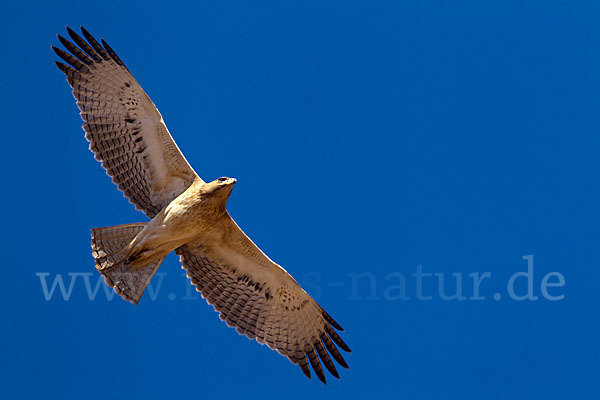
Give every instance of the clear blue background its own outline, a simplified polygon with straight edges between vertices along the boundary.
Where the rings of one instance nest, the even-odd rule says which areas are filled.
[[[28,2],[4,4],[0,21],[3,60],[0,66],[3,204],[0,355],[0,395],[4,398],[182,398],[239,397],[282,398],[525,399],[597,398],[600,355],[598,293],[600,259],[599,164],[600,134],[600,3],[592,1],[199,1],[184,4],[173,2]],[[325,387],[314,379],[308,382],[295,365],[226,327],[204,300],[182,301],[187,283],[176,257],[170,256],[160,270],[167,274],[155,302],[146,294],[137,307],[101,294],[91,302],[81,281],[75,284],[69,302],[56,294],[46,302],[37,273],[62,274],[68,283],[68,272],[94,272],[89,243],[90,228],[145,220],[115,188],[87,148],[74,100],[49,47],[66,25],[83,26],[112,45],[159,108],[183,153],[206,181],[226,174],[239,179],[228,206],[233,216],[262,249],[294,275],[346,329],[343,336],[354,351],[347,358],[351,369]],[[419,264],[426,272],[463,273],[465,295],[473,291],[467,273],[491,271],[492,277],[482,284],[483,301],[442,301],[433,285],[424,287],[431,301],[417,301],[411,275]],[[527,268],[522,257],[533,253],[535,302],[510,300],[505,289],[509,276]],[[550,290],[565,299],[551,302],[540,295],[541,277],[554,270],[564,275],[565,287]],[[392,271],[406,275],[408,300],[393,300],[384,295],[398,280],[385,280]],[[351,274],[369,273],[354,286]],[[523,280],[516,289],[524,294]]]

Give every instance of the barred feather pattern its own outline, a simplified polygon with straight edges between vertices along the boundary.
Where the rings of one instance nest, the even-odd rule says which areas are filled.
[[[257,275],[234,266],[221,264],[206,256],[206,252],[202,245],[192,243],[181,247],[175,251],[180,257],[182,264],[193,284],[203,297],[219,314],[220,319],[239,333],[268,346],[300,367],[307,378],[311,377],[309,363],[321,382],[327,383],[322,365],[335,377],[340,378],[332,358],[345,368],[349,367],[336,346],[350,353],[350,349],[339,336],[334,329],[344,330],[290,277],[290,282],[278,285],[274,284],[274,279],[262,279]]]
[[[164,258],[155,260],[140,268],[132,269],[130,265],[125,265],[122,251],[144,227],[146,223],[135,223],[104,228],[96,228],[92,230],[92,254],[95,260],[96,268],[102,275],[109,286],[114,289],[116,293],[126,300],[137,305],[146,287],[158,269]]]
[[[196,179],[200,179],[185,159],[170,135],[158,110],[114,51],[103,39],[101,45],[85,29],[81,28],[84,39],[71,29],[67,28],[73,43],[59,35],[59,40],[69,52],[53,46],[53,51],[67,63],[55,62],[60,70],[64,72],[76,98],[87,139],[90,143],[90,149],[117,186],[137,209],[143,211],[151,218],[180,194]]]

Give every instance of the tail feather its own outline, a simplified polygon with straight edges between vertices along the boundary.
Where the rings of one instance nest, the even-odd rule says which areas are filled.
[[[126,249],[129,244],[135,237],[145,227],[146,223],[134,223],[109,227],[92,229],[92,253],[96,262],[97,270],[108,269],[123,262],[126,255]]]
[[[165,257],[151,260],[145,265],[133,267],[125,263],[129,244],[144,227],[146,223],[135,223],[110,227],[92,229],[92,254],[95,259],[96,268],[104,277],[107,284],[118,294],[126,300],[137,305],[145,289]]]

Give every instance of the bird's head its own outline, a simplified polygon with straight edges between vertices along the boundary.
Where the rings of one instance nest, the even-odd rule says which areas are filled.
[[[218,200],[225,202],[228,198],[233,188],[237,181],[235,178],[222,177],[210,182],[205,185],[205,193],[213,199]]]

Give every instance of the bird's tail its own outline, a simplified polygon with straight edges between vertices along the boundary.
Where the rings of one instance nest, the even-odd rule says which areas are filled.
[[[128,246],[137,235],[145,227],[146,223],[134,223],[110,227],[92,229],[92,254],[95,260],[96,268],[104,277],[107,284],[118,294],[126,300],[137,305],[145,289],[165,257],[150,259],[147,264],[133,266],[127,262]]]

